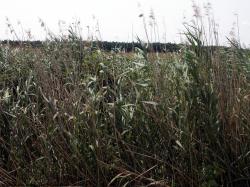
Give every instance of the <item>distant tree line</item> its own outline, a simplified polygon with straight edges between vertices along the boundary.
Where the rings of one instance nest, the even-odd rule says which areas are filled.
[[[113,51],[118,51],[131,52],[135,51],[136,48],[143,49],[152,52],[178,52],[181,46],[177,44],[171,43],[152,43],[148,44],[144,43],[144,44],[137,42],[119,42],[99,41],[93,41],[91,42],[87,41],[83,41],[83,43],[87,43],[93,50],[96,49],[101,49],[108,52]],[[35,48],[37,48],[42,47],[44,42],[42,41],[18,41],[4,40],[0,42],[2,44],[8,44],[14,47],[23,46],[31,46]]]
[[[134,48],[138,48],[142,49],[143,48],[149,51],[156,52],[175,52],[179,50],[180,48],[181,47],[177,44],[169,43],[156,43],[144,44],[137,42],[109,42],[105,41],[99,43],[99,47],[106,51],[117,50],[118,50],[126,52],[132,52],[136,49]],[[94,43],[94,45],[98,45],[96,44]]]
[[[43,42],[41,41],[25,41],[9,40],[3,40],[1,41],[0,42],[0,43],[4,45],[8,44],[13,47],[26,46],[31,46],[35,48],[38,48],[43,46]]]

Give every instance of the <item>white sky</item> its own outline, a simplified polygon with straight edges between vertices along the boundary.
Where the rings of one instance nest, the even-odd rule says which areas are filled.
[[[46,34],[38,21],[40,17],[52,32],[57,33],[59,32],[58,20],[62,20],[66,23],[60,28],[67,28],[68,25],[80,19],[82,30],[82,34],[84,38],[88,38],[88,25],[91,34],[101,37],[95,32],[98,22],[102,40],[107,40],[132,41],[132,37],[137,35],[145,39],[145,33],[142,20],[139,16],[143,12],[148,22],[151,9],[154,12],[158,27],[157,32],[161,41],[174,42],[180,42],[180,37],[179,33],[183,30],[183,21],[191,21],[193,13],[191,0],[87,0],[0,0],[0,39],[13,38],[10,34],[6,25],[6,17],[8,17],[10,22],[14,28],[20,39],[25,38],[25,34],[20,34],[30,29],[32,34],[35,39],[40,39],[44,38]],[[250,30],[250,0],[209,0],[212,6],[216,21],[219,25],[220,38],[223,44],[226,35],[228,36],[236,19],[235,13],[239,14],[239,24],[241,40],[248,46],[250,43],[250,35],[248,34]],[[208,0],[195,0],[202,7]],[[148,26],[149,38],[152,32]],[[17,23],[20,21],[21,25]]]

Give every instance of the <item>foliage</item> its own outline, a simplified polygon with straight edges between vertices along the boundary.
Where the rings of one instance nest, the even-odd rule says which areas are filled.
[[[0,164],[0,182],[5,185],[73,185],[96,186],[231,186],[249,186],[250,172],[250,114],[250,79],[249,75],[250,57],[248,52],[235,45],[226,50],[219,48],[205,47],[202,39],[193,27],[188,27],[186,34],[189,43],[182,47],[179,53],[148,53],[147,48],[138,47],[133,54],[112,51],[108,53],[99,48],[92,50],[92,46],[84,42],[72,31],[67,39],[55,39],[44,43],[38,49],[28,45],[17,48],[2,44],[0,52],[0,149],[1,153]]]

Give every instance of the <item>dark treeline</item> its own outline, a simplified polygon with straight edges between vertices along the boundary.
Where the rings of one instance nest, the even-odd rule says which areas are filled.
[[[99,44],[103,50],[107,51],[116,50],[121,50],[127,52],[131,52],[135,50],[135,48],[139,48],[141,49],[143,48],[153,52],[175,52],[179,50],[180,48],[181,47],[177,44],[169,43],[155,43],[145,44],[145,45],[138,42],[126,43],[128,42],[111,42],[103,41],[105,42],[100,42]],[[94,43],[95,46],[98,43]]]
[[[145,49],[152,52],[176,52],[180,49],[180,45],[172,43],[156,43],[144,44],[137,42],[118,42],[98,41],[93,41],[91,42],[87,41],[83,41],[83,44],[85,44],[93,49],[101,49],[108,52],[112,51],[118,51],[131,52],[135,51],[136,48]],[[35,48],[43,47],[44,43],[43,41],[18,41],[4,40],[0,42],[2,43],[0,44],[8,44],[14,47],[25,46],[31,46]]]

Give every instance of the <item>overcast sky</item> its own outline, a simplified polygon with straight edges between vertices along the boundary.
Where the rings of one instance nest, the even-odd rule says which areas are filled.
[[[19,38],[26,37],[24,33],[29,30],[35,39],[41,39],[45,37],[46,33],[39,22],[40,17],[50,30],[56,33],[66,29],[68,25],[76,21],[80,21],[83,37],[86,38],[91,35],[97,36],[103,40],[110,40],[131,41],[137,35],[145,39],[145,33],[142,19],[138,16],[143,13],[145,15],[147,26],[149,22],[149,15],[153,10],[157,23],[156,32],[157,37],[162,41],[173,42],[180,42],[180,32],[183,31],[183,22],[192,20],[193,13],[191,0],[1,0],[0,13],[0,38],[2,39],[14,37],[9,33],[7,26],[6,16],[14,28]],[[238,13],[240,34],[242,43],[243,41],[248,47],[250,43],[250,13],[249,9],[250,5],[250,0],[210,0],[209,2],[212,4],[213,12],[216,21],[219,25],[220,40],[225,43],[225,36],[228,36],[234,23],[237,19],[235,14]],[[206,0],[195,0],[202,8],[208,1]],[[148,26],[149,37],[155,39],[154,31]],[[101,32],[96,32],[98,26]],[[61,27],[57,26],[60,21]]]

